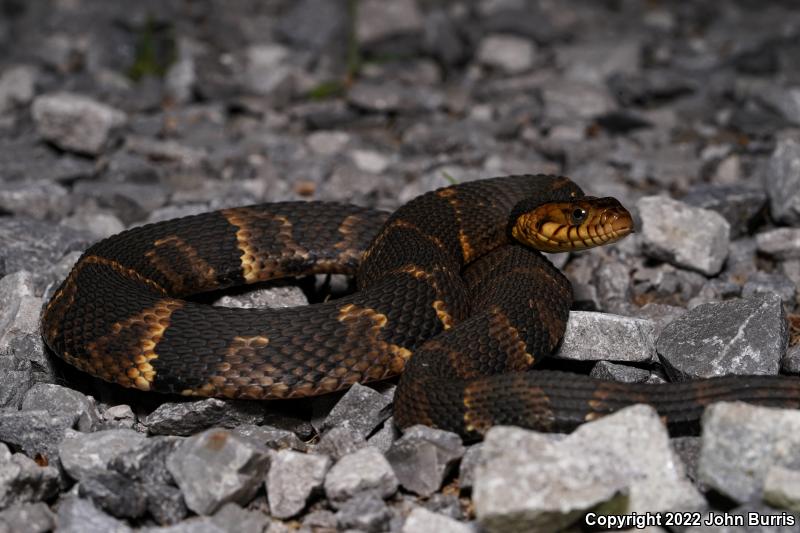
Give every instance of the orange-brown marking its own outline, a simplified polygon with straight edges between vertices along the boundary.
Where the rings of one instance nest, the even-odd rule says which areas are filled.
[[[337,231],[342,235],[342,239],[332,247],[338,251],[338,261],[345,264],[360,261],[362,253],[356,245],[358,236],[357,227],[364,222],[361,217],[357,215],[348,215],[342,222]]]
[[[489,317],[489,335],[495,339],[499,344],[502,350],[506,355],[506,369],[510,371],[524,371],[534,364],[536,357],[527,351],[527,346],[518,329],[512,325],[506,313],[500,307],[494,307],[491,311]]]
[[[494,423],[491,413],[486,407],[486,397],[485,384],[481,381],[475,381],[465,386],[463,399],[465,410],[464,415],[464,426],[466,431],[484,434]]]
[[[195,248],[178,236],[172,235],[155,241],[152,249],[147,251],[145,255],[154,266],[160,272],[169,280],[174,294],[185,294],[191,291],[215,289],[218,285],[215,269],[204,260]],[[186,258],[191,270],[187,272],[176,272],[173,264],[159,254],[161,248],[169,248],[177,249]]]
[[[236,233],[237,247],[243,252],[240,258],[242,265],[242,273],[246,283],[253,283],[277,278],[287,274],[279,269],[281,258],[293,256],[298,256],[306,258],[310,256],[309,251],[294,241],[292,223],[286,216],[267,213],[249,208],[234,208],[220,211],[230,224],[238,228]],[[269,220],[276,221],[281,225],[276,235],[270,236],[273,240],[280,243],[281,255],[277,257],[259,249],[254,241],[253,237],[258,231],[254,223],[260,220]]]
[[[451,315],[446,308],[445,302],[441,300],[436,300],[431,304],[436,313],[438,318],[442,324],[444,330],[448,330],[454,325],[454,321]]]
[[[47,305],[43,314],[42,323],[45,328],[44,333],[49,344],[54,344],[59,332],[59,321],[57,317],[62,316],[74,302],[78,290],[77,279],[81,271],[88,265],[101,265],[109,267],[121,274],[144,284],[163,295],[167,294],[166,290],[154,281],[143,276],[133,269],[124,266],[116,261],[92,255],[83,257],[73,268],[61,288],[56,292]]]
[[[348,326],[348,336],[341,351],[346,352],[348,346],[370,346],[369,352],[359,355],[366,356],[364,361],[354,361],[357,370],[364,366],[364,372],[371,380],[380,379],[401,373],[412,353],[409,349],[386,341],[382,338],[380,330],[388,323],[387,316],[370,308],[358,306],[354,304],[346,304],[339,309],[338,321]]]
[[[127,387],[134,387],[145,391],[149,390],[156,373],[150,361],[158,358],[157,346],[170,323],[170,318],[174,311],[183,307],[184,302],[170,298],[165,298],[158,301],[152,306],[126,319],[113,323],[109,333],[87,344],[86,349],[89,358],[80,358],[64,355],[68,362],[89,373],[106,380],[116,382]]]

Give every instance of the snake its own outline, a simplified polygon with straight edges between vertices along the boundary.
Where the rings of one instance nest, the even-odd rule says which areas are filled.
[[[194,397],[265,400],[311,397],[344,390],[356,383],[368,383],[399,376],[394,401],[394,422],[401,428],[422,424],[458,433],[467,440],[480,439],[493,425],[510,424],[542,431],[566,431],[635,403],[651,404],[671,428],[696,424],[708,403],[725,400],[740,400],[775,406],[800,406],[800,388],[794,380],[775,376],[728,376],[683,382],[652,384],[605,381],[576,373],[533,368],[555,351],[563,338],[572,302],[571,282],[541,252],[571,252],[616,242],[634,231],[633,218],[617,199],[588,196],[568,177],[536,174],[495,177],[452,185],[416,197],[391,213],[353,205],[319,201],[271,203],[226,209],[135,227],[89,246],[46,304],[41,317],[41,333],[48,348],[64,361],[97,378],[129,388]],[[324,273],[354,275],[357,289],[349,295],[311,305],[278,309],[214,307],[196,299],[199,294],[281,278]]]

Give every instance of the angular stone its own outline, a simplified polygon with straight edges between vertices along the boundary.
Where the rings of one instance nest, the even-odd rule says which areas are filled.
[[[345,53],[344,46],[347,41],[350,22],[346,1],[338,0],[302,0],[294,3],[289,10],[281,17],[278,23],[278,30],[285,39],[294,44],[317,51],[326,52],[332,55],[339,53]]]
[[[612,363],[607,361],[599,361],[592,369],[589,376],[605,380],[629,383],[642,383],[647,381],[650,377],[651,373],[646,370],[626,365]]]
[[[163,403],[144,419],[143,423],[151,434],[189,436],[207,428],[217,426],[231,428],[241,424],[257,424],[264,420],[263,408],[253,403],[227,401],[214,398],[176,403]]]
[[[481,442],[468,446],[466,449],[459,466],[459,486],[461,490],[471,490],[474,483],[474,473],[477,466],[480,463],[483,444],[484,443]]]
[[[395,440],[400,436],[399,432],[395,426],[393,421],[393,417],[390,417],[384,422],[382,427],[371,436],[367,441],[367,445],[375,447],[385,454],[386,454]]]
[[[0,411],[0,442],[6,443],[23,452],[29,457],[52,464],[56,464],[59,456],[59,445],[72,422],[71,420],[52,416],[44,411]]]
[[[645,253],[654,258],[668,262],[676,266],[692,269],[707,275],[715,275],[720,271],[727,256],[730,236],[730,225],[721,214],[706,209],[696,208],[664,196],[648,196],[640,199],[636,206],[642,218],[642,239]]]
[[[5,69],[0,76],[0,114],[17,106],[27,104],[35,96],[35,85],[37,74],[37,70],[33,67],[26,65],[17,65]]]
[[[763,495],[763,501],[773,507],[800,512],[800,471],[796,469],[787,469],[780,466],[772,466],[769,469],[764,480]]]
[[[123,125],[127,119],[123,112],[85,96],[68,93],[55,93],[37,97],[32,104],[32,114],[39,133],[42,137],[65,150],[92,155],[98,155],[107,143],[113,130]]]
[[[613,100],[605,87],[598,85],[574,82],[567,84],[560,83],[556,84],[551,84],[543,88],[542,96],[547,118],[557,123],[573,121],[584,121],[606,114],[613,110],[615,106]]]
[[[781,273],[776,273],[756,272],[750,276],[742,287],[740,295],[744,298],[749,298],[761,295],[777,295],[790,310],[795,306],[796,290],[795,283],[788,277]]]
[[[533,41],[513,35],[497,34],[491,34],[484,37],[479,44],[477,52],[477,59],[483,64],[509,74],[517,74],[530,69],[534,64],[536,50]]]
[[[688,312],[665,327],[656,344],[661,361],[673,381],[681,381],[730,374],[777,374],[788,343],[788,333],[785,314],[780,299],[774,295],[767,295],[749,299],[739,299],[701,305]]]
[[[386,40],[398,37],[420,35],[423,29],[423,17],[415,0],[395,0],[388,2],[381,0],[364,0],[359,3],[355,32],[357,40],[362,46],[370,46]]]
[[[292,307],[308,305],[308,300],[300,287],[296,286],[288,286],[282,287],[278,286],[265,289],[258,289],[239,295],[225,295],[216,300],[212,305],[225,307],[240,308],[277,308]]]
[[[286,94],[290,89],[293,70],[291,50],[279,44],[271,43],[252,45],[246,51],[246,63],[244,79],[245,87],[253,94],[264,95]]]
[[[325,493],[334,507],[361,492],[370,491],[376,491],[382,498],[387,498],[396,492],[398,484],[397,477],[385,457],[376,448],[367,447],[343,457],[331,467],[326,476],[324,484]]]
[[[36,502],[48,499],[58,493],[59,481],[59,473],[56,467],[50,466],[40,466],[23,454],[18,453],[11,456],[9,460],[0,463],[0,511],[16,504]]]
[[[351,140],[351,136],[346,132],[332,130],[334,131],[319,131],[311,133],[307,138],[306,142],[315,153],[322,155],[330,156],[342,153],[347,145]]]
[[[698,468],[699,479],[704,483],[738,502],[747,502],[761,497],[765,479],[770,469],[775,466],[796,470],[800,468],[800,411],[762,407],[736,402],[718,402],[707,407],[702,420],[702,443]]]
[[[213,523],[217,525],[225,531],[232,533],[261,533],[265,531],[269,520],[268,516],[264,513],[257,510],[246,510],[239,506],[233,503],[228,503],[223,506],[211,519]]]
[[[263,480],[268,468],[269,458],[269,450],[223,429],[213,428],[187,439],[167,458],[167,468],[172,475],[183,494],[188,508],[199,514],[205,515],[214,514],[224,503],[233,502],[245,505],[252,499]]]
[[[415,425],[405,430],[404,435],[392,445],[386,456],[402,487],[423,497],[429,497],[440,488],[443,481],[457,461],[463,456],[465,449],[460,438],[457,434],[421,425]]]
[[[332,428],[324,433],[314,451],[328,456],[335,460],[341,459],[343,457],[367,446],[367,442],[364,438],[362,434],[351,426],[350,421],[344,421],[344,422]]]
[[[482,452],[482,463],[477,467],[473,496],[478,521],[489,532],[530,532],[558,530],[578,520],[588,509],[602,503],[614,506],[615,512],[624,513],[658,512],[670,509],[695,510],[705,506],[705,500],[686,477],[677,458],[670,446],[667,431],[653,408],[643,405],[636,405],[580,427],[570,435],[560,438],[510,427],[494,427],[487,433]]]
[[[46,383],[39,383],[30,388],[25,394],[21,409],[26,410],[43,410],[55,417],[66,418],[72,420],[72,427],[82,432],[91,432],[99,425],[99,417],[93,398],[86,396],[79,392],[59,385]]]
[[[1,217],[0,222],[0,267],[5,266],[0,272],[9,273],[25,270],[33,272],[41,272],[57,262],[67,253],[71,251],[83,251],[94,239],[90,234],[76,231],[66,227],[25,217]]]
[[[74,497],[68,497],[61,501],[58,507],[57,517],[58,531],[68,533],[128,533],[132,531],[125,523],[105,513],[96,507],[91,501]]]
[[[325,476],[331,464],[331,460],[328,456],[301,453],[290,450],[281,450],[273,455],[266,483],[267,496],[269,501],[271,515],[283,519],[291,517],[303,510],[310,496],[321,489]]]
[[[355,383],[337,403],[325,419],[322,426],[323,431],[341,424],[347,420],[353,429],[365,438],[390,415],[388,407],[391,403],[391,399],[386,397],[372,388]]]
[[[140,445],[146,438],[143,434],[127,429],[110,429],[91,433],[82,433],[71,430],[66,431],[64,440],[59,444],[59,453],[62,465],[68,474],[74,479],[79,481],[90,475],[106,471],[110,462],[117,457]]]
[[[140,441],[134,446],[116,455],[108,464],[109,468],[127,477],[147,485],[169,485],[174,483],[172,476],[166,466],[166,460],[184,440],[177,437],[164,436],[148,438]]]
[[[476,533],[476,528],[443,515],[418,507],[413,510],[406,518],[401,533]]]
[[[649,320],[602,313],[582,311],[571,311],[563,341],[554,357],[565,359],[582,360],[605,360],[635,362],[647,362],[656,360],[654,324]]]
[[[800,374],[800,345],[796,345],[788,348],[784,356],[781,361],[781,370],[787,373],[794,374]]]
[[[762,211],[767,199],[766,194],[762,189],[738,185],[703,185],[693,187],[682,200],[685,204],[715,211],[722,215],[730,225],[732,237],[748,234],[753,219]]]
[[[392,515],[388,507],[381,497],[373,492],[359,494],[340,504],[336,517],[340,530],[351,530],[364,531],[370,533],[379,533],[386,530]]]
[[[756,234],[756,244],[759,252],[778,260],[800,259],[800,228],[777,228]]]
[[[373,81],[358,81],[352,86],[347,95],[349,103],[357,108],[376,113],[414,113],[434,111],[442,107],[446,100],[442,93],[434,89],[421,86],[411,86],[391,81],[380,83]]]
[[[67,189],[57,183],[41,182],[13,182],[9,183],[0,183],[0,211],[16,215],[24,215],[39,219],[56,218],[62,218],[66,213],[69,207],[69,199]]]
[[[116,472],[102,472],[88,475],[80,481],[78,493],[80,497],[89,499],[101,509],[118,518],[136,518],[142,516],[147,508],[147,496],[142,486],[137,482]]]
[[[779,139],[770,159],[766,172],[765,183],[770,202],[770,211],[775,220],[790,226],[800,225],[800,141],[789,137]]]
[[[11,533],[19,532],[32,533],[46,533],[55,529],[56,524],[55,516],[46,503],[38,502],[37,503],[14,505],[3,511],[0,511],[0,530],[4,523],[9,529]]]
[[[156,522],[162,525],[168,525],[175,524],[181,521],[188,513],[182,493],[179,489],[170,485],[153,485],[143,484],[144,490],[147,497],[147,511],[154,518]]]
[[[136,423],[136,416],[130,406],[125,404],[120,404],[108,408],[101,414],[107,428],[123,428],[132,429]]]
[[[305,443],[298,438],[296,434],[288,430],[267,426],[258,426],[251,424],[244,424],[233,429],[234,433],[251,439],[269,448],[276,450],[290,449],[300,451],[306,451],[308,447]]]

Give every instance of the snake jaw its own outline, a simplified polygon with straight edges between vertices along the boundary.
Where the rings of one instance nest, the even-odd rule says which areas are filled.
[[[582,250],[618,241],[634,231],[632,215],[614,198],[603,198],[585,197],[573,201],[545,203],[519,216],[512,227],[512,236],[521,243],[541,251],[554,253],[559,252]]]

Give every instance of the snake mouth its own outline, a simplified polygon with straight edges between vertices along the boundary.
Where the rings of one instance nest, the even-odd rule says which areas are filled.
[[[518,241],[541,251],[553,252],[578,251],[615,242],[634,232],[634,224],[631,214],[614,198],[603,198],[585,197],[572,201],[547,203],[519,216],[512,227],[512,236]]]

